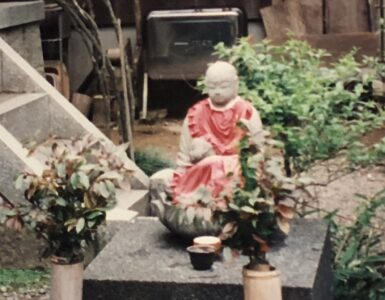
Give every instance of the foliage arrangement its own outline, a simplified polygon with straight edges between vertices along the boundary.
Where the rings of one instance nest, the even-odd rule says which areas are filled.
[[[42,257],[56,256],[64,263],[70,263],[78,261],[82,255],[82,246],[86,243],[91,243],[94,239],[97,227],[105,221],[106,209],[110,208],[115,204],[116,198],[115,188],[122,186],[125,176],[131,173],[122,158],[125,149],[105,144],[86,135],[83,139],[66,142],[55,140],[50,140],[50,147],[42,148],[49,152],[46,168],[41,174],[34,174],[27,172],[22,173],[15,182],[16,188],[24,191],[25,201],[18,204],[3,200],[0,212],[0,221],[12,228],[19,229],[26,225],[34,229],[38,237],[44,238],[48,242],[48,246],[43,253]]]
[[[146,175],[150,176],[159,171],[166,168],[170,168],[174,167],[173,163],[169,159],[165,157],[164,153],[161,152],[161,150],[153,147],[135,151],[135,162],[141,170],[142,169],[146,174]]]
[[[355,60],[353,52],[343,57],[337,62],[325,67],[324,61],[329,55],[326,51],[312,48],[307,42],[292,39],[279,46],[274,46],[265,41],[254,45],[249,44],[246,39],[241,39],[237,45],[231,48],[226,48],[223,43],[216,46],[216,53],[221,59],[229,61],[237,68],[240,81],[240,88],[239,92],[245,99],[249,99],[260,112],[264,126],[267,126],[275,138],[283,142],[285,149],[285,168],[288,175],[308,169],[315,161],[327,159],[334,155],[342,149],[355,149],[351,153],[353,158],[362,155],[364,149],[358,141],[362,134],[375,128],[382,126],[384,119],[384,114],[380,107],[371,99],[371,88],[375,72],[361,72],[362,65]]]
[[[227,205],[215,212],[215,217],[223,227],[221,238],[227,246],[249,257],[250,262],[247,267],[252,269],[262,264],[267,264],[266,253],[270,247],[282,243],[289,231],[289,221],[294,215],[294,207],[287,205],[287,200],[293,197],[292,190],[301,182],[285,176],[283,165],[283,154],[278,143],[270,139],[266,139],[265,144],[259,149],[249,141],[247,134],[240,142],[239,158],[241,169],[241,179],[234,183],[232,195],[227,196]]]
[[[363,299],[374,300],[385,299],[385,252],[381,243],[383,233],[374,227],[373,221],[379,208],[385,206],[385,189],[370,199],[362,198],[364,201],[357,209],[355,221],[349,225],[339,225],[336,221],[336,211],[328,216],[331,230],[334,254],[334,292],[336,300],[349,299]]]

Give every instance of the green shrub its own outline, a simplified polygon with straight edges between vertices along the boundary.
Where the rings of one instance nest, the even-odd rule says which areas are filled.
[[[370,100],[371,94],[372,75],[360,71],[361,65],[355,60],[353,52],[343,57],[337,62],[327,67],[323,66],[323,59],[330,55],[326,51],[313,48],[305,42],[297,40],[290,40],[279,46],[274,46],[264,42],[251,46],[246,40],[242,39],[237,45],[231,48],[226,48],[223,43],[216,46],[216,51],[220,58],[233,64],[238,70],[240,81],[240,94],[246,99],[250,100],[259,111],[264,125],[272,132],[275,138],[283,142],[285,146],[285,164],[288,174],[299,172],[307,169],[316,161],[330,158],[342,149],[349,149],[354,146],[352,156],[361,155],[363,149],[357,141],[362,134],[375,128],[382,126],[384,119],[384,113],[374,101]]]
[[[333,261],[334,277],[334,288],[335,300],[343,300],[347,299],[362,300],[381,300],[385,299],[385,253],[381,244],[381,240],[383,232],[374,229],[372,224],[378,208],[385,205],[385,190],[370,199],[363,198],[364,202],[358,207],[354,223],[349,225],[339,225],[336,221],[336,211],[327,217],[329,221],[332,235],[334,262]]]
[[[166,168],[170,168],[174,167],[173,162],[165,156],[164,152],[160,149],[152,147],[151,147],[135,151],[135,162],[138,166],[141,169],[149,176],[150,176],[158,171]]]

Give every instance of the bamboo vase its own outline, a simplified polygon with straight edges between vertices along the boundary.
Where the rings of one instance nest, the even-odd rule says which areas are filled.
[[[274,269],[269,271],[259,271],[243,268],[244,299],[247,300],[282,300],[281,284],[280,281],[279,272]]]
[[[51,289],[50,300],[82,300],[83,274],[84,271],[83,262],[72,264],[61,264],[51,263]]]

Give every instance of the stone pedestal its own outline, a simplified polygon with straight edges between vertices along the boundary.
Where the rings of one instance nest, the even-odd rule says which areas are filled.
[[[243,294],[241,268],[247,261],[243,259],[231,263],[215,262],[211,271],[197,271],[193,269],[190,263],[188,254],[185,250],[186,244],[178,240],[155,218],[139,218],[133,223],[127,223],[87,268],[85,274],[83,299],[96,299],[185,300],[193,299],[198,300],[243,300]],[[281,273],[284,300],[332,300],[332,293],[331,252],[327,226],[322,220],[294,220],[291,232],[284,247],[269,254],[269,260]]]

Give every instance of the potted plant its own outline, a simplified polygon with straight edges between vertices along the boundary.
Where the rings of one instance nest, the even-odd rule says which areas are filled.
[[[2,220],[11,228],[20,229],[25,225],[31,227],[36,233],[38,238],[43,238],[47,241],[47,245],[42,254],[43,258],[50,258],[52,263],[51,294],[51,299],[82,299],[83,263],[83,246],[91,243],[94,239],[98,226],[106,221],[106,209],[113,207],[116,201],[115,189],[121,185],[127,175],[131,173],[120,156],[123,149],[112,145],[108,145],[89,136],[87,136],[80,140],[70,141],[63,141],[52,139],[35,149],[30,151],[48,152],[45,170],[40,174],[35,174],[28,172],[23,172],[16,180],[16,188],[23,190],[26,202],[16,204],[9,201],[2,201],[2,215],[7,217]]]
[[[266,138],[263,145],[256,146],[251,143],[247,133],[240,143],[239,150],[239,159],[241,170],[240,180],[234,183],[232,194],[226,197],[227,206],[215,212],[215,217],[222,226],[222,232],[220,236],[225,246],[229,246],[233,251],[249,257],[249,263],[243,267],[244,294],[246,300],[282,300],[279,273],[274,267],[270,265],[266,257],[266,253],[270,248],[283,242],[289,230],[289,220],[293,217],[294,209],[285,203],[290,197],[295,185],[293,180],[284,175],[282,152],[274,140]]]

